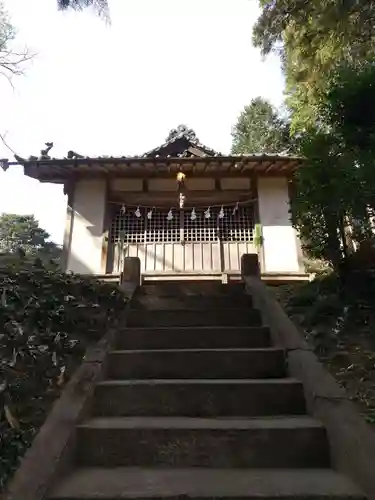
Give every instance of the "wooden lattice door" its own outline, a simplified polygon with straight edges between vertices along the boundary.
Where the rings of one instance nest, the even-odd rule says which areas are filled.
[[[137,218],[134,211],[118,212],[113,220],[111,230],[111,242],[114,247],[114,272],[122,270],[123,257],[134,256],[140,257],[143,274],[211,274],[226,271],[239,271],[241,255],[253,250],[253,212],[252,207],[240,207],[233,214],[233,207],[225,207],[222,212],[219,208],[211,209],[209,218],[203,210],[195,209],[195,216],[192,217],[192,209],[177,210],[173,211],[173,218],[169,220],[168,215],[169,210],[154,210],[150,219],[145,211]]]

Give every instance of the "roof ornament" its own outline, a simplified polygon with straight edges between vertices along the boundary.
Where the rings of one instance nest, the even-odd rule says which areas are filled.
[[[83,159],[84,157],[84,156],[79,154],[74,151],[70,150],[69,152],[68,150],[67,157],[69,159]]]
[[[27,160],[24,158],[20,156],[15,153],[14,156],[15,160],[21,164],[25,163]]]
[[[3,158],[1,159],[0,160],[0,166],[3,171],[6,172],[6,171],[9,167],[9,160],[7,158]]]
[[[39,160],[50,160],[51,158],[49,154],[50,150],[53,148],[54,144],[53,142],[46,142],[45,144],[46,148],[41,150]]]
[[[172,129],[169,133],[169,134],[167,138],[167,142],[172,141],[176,139],[181,137],[185,137],[193,142],[198,140],[195,133],[193,129],[189,129],[186,125],[182,124],[175,129]]]

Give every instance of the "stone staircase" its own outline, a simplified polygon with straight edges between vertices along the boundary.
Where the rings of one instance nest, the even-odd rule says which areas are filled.
[[[201,283],[171,283],[149,284],[140,288],[133,299],[127,327],[118,333],[115,349],[109,353],[105,379],[97,384],[91,417],[77,427],[76,468],[56,486],[49,496],[50,500],[100,500],[184,498],[207,499],[364,499],[350,481],[330,468],[329,444],[323,425],[307,415],[302,384],[288,376],[283,351],[271,345],[269,329],[262,325],[259,312],[252,308],[251,298],[244,293],[243,284],[227,285],[205,282]]]

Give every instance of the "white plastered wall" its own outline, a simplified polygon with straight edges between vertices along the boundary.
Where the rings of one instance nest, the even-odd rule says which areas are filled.
[[[73,198],[73,212],[70,241],[68,250],[67,271],[83,274],[98,274],[103,272],[102,265],[102,255],[103,229],[105,213],[106,197],[106,184],[105,180],[81,180],[76,183]]]
[[[300,270],[297,250],[297,243],[296,232],[291,224],[289,212],[289,196],[287,178],[259,178],[258,183],[259,212],[260,222],[262,226],[263,234],[263,243],[265,272],[297,272]]]

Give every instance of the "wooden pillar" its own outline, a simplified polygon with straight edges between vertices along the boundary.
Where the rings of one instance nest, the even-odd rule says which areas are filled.
[[[108,203],[109,197],[109,181],[107,178],[106,183],[105,206],[105,210],[103,223],[102,240],[101,266],[101,271],[103,274],[107,273],[108,265],[108,260],[109,238],[110,228],[112,217],[112,212],[110,207]]]
[[[302,274],[306,272],[304,261],[302,247],[300,238],[297,231],[295,229],[296,245],[299,270]],[[289,208],[291,205],[291,201],[295,193],[295,192],[293,180],[290,176],[287,181],[288,181],[288,188],[289,204]]]
[[[71,248],[71,243],[73,230],[74,220],[74,197],[75,183],[73,180],[69,180],[64,183],[64,192],[67,196],[67,206],[65,226],[63,241],[63,245],[61,259],[61,267],[63,272],[66,272],[68,263],[69,255]]]
[[[257,175],[253,175],[251,179],[251,196],[254,201],[253,207],[254,213],[254,228],[256,224],[261,224],[260,216],[259,211],[259,202],[258,183],[258,179]],[[264,248],[262,243],[257,250],[259,258],[259,264],[261,272],[265,272],[265,267]]]

